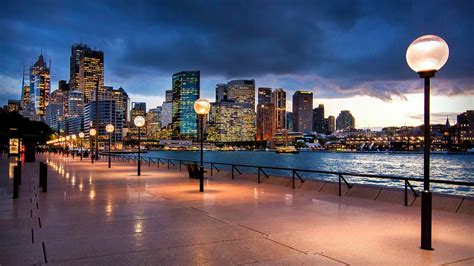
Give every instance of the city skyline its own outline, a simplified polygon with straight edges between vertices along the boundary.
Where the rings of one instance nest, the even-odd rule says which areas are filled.
[[[104,52],[104,84],[125,88],[133,101],[145,101],[150,108],[161,105],[164,100],[164,91],[171,89],[170,74],[187,69],[201,70],[201,96],[213,100],[216,84],[238,79],[255,79],[256,87],[284,88],[287,92],[287,110],[291,110],[292,102],[291,95],[298,90],[308,90],[314,93],[314,107],[324,103],[327,115],[337,116],[341,110],[350,110],[356,118],[356,128],[411,125],[422,125],[422,83],[405,63],[405,49],[417,35],[435,33],[445,38],[451,49],[450,60],[433,82],[432,123],[441,123],[447,118],[454,121],[456,114],[473,107],[473,72],[471,47],[474,39],[468,34],[471,23],[468,11],[473,3],[461,2],[447,6],[440,2],[432,2],[424,14],[418,14],[423,2],[411,3],[390,2],[378,3],[349,2],[346,6],[327,7],[322,3],[314,3],[318,8],[307,7],[312,3],[287,4],[280,2],[249,3],[233,2],[227,7],[213,7],[206,12],[207,4],[179,3],[183,7],[192,6],[205,18],[174,13],[172,4],[153,5],[145,2],[140,6],[132,7],[136,14],[119,23],[118,18],[129,8],[104,2],[100,5],[115,12],[102,27],[97,27],[100,11],[88,1],[81,7],[91,14],[90,21],[84,20],[86,16],[70,15],[73,10],[71,3],[45,3],[54,11],[63,11],[53,17],[42,17],[41,24],[27,16],[43,8],[32,3],[15,18],[18,3],[7,3],[1,22],[6,34],[2,36],[1,99],[2,105],[9,99],[18,99],[20,94],[22,64],[30,66],[42,51],[47,60],[51,59],[51,92],[56,88],[57,81],[69,79],[69,53],[72,44],[81,42]],[[307,19],[299,19],[293,24],[311,27],[298,29],[285,24],[293,12]],[[218,9],[228,15],[230,24],[214,22]],[[243,10],[248,10],[248,22],[238,26],[236,14]],[[268,22],[261,18],[281,12],[285,15],[273,22]],[[166,37],[150,37],[158,28],[165,33],[173,33]],[[310,16],[303,9],[313,10],[317,16]],[[192,44],[184,44],[186,33]],[[380,8],[380,15],[368,11]],[[111,27],[113,22],[127,27]],[[444,25],[447,16],[453,23]],[[187,52],[182,56],[175,47]],[[427,14],[431,15],[429,23],[425,21]],[[229,45],[228,49],[218,48],[223,45]]]

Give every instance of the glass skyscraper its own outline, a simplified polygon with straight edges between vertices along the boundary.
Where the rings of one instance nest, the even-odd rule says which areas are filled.
[[[197,124],[197,115],[194,110],[194,104],[197,99],[199,99],[200,93],[200,71],[183,71],[178,73],[173,74],[172,79],[173,102],[172,105],[172,135],[173,139],[196,139],[198,127]]]

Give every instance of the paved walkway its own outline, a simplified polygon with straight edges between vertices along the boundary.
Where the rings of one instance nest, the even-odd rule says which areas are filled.
[[[285,187],[215,177],[205,183],[205,193],[198,193],[198,181],[186,178],[187,173],[155,166],[144,166],[142,176],[136,176],[136,165],[114,162],[110,170],[105,161],[91,165],[90,161],[50,156],[48,160],[48,193],[38,192],[38,162],[23,165],[23,178],[19,199],[11,199],[11,174],[7,171],[13,163],[0,159],[0,265],[53,263],[62,264],[95,264],[120,265],[143,264],[163,265],[204,264],[224,265],[233,264],[302,264],[333,265],[344,264],[367,265],[396,265],[437,264],[474,265],[474,216],[440,211],[433,211],[433,251],[419,250],[419,208],[350,197],[340,197],[330,194],[296,190]],[[37,161],[45,161],[47,157],[39,157]]]

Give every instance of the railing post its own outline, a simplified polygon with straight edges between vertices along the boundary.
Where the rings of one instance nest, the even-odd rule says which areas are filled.
[[[181,172],[182,168],[181,170],[182,160],[179,160],[179,169]]]
[[[295,189],[295,170],[293,170],[292,173],[292,188]]]
[[[160,168],[160,158],[157,158],[157,168]]]
[[[404,191],[404,202],[405,204],[403,205],[408,206],[408,196],[407,192],[408,186],[408,181],[406,178],[404,181],[405,190]]]
[[[341,175],[339,174],[338,184],[338,188],[339,190],[338,195],[341,196],[342,195],[341,190]]]
[[[151,166],[151,158],[149,158],[148,165]]]
[[[168,162],[167,167],[169,171],[170,168],[170,159],[168,159]]]
[[[232,179],[234,179],[234,165],[232,165]]]
[[[17,160],[18,172],[18,177],[19,177],[18,181],[19,183],[17,184],[21,185],[22,183],[22,174],[21,163],[23,163],[19,160],[18,162]]]
[[[262,168],[258,167],[258,182],[260,185],[260,169]]]

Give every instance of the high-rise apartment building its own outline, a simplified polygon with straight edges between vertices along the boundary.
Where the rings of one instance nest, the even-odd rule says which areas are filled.
[[[287,129],[286,108],[286,92],[281,88],[276,88],[272,93],[272,103],[274,104],[275,108],[274,122],[275,132],[279,132],[285,129]]]
[[[308,91],[296,91],[293,96],[293,131],[307,133],[312,131],[313,115],[313,93]]]
[[[159,106],[151,109],[147,112],[146,117],[146,130],[147,138],[150,139],[158,139],[158,134],[161,128],[161,118],[162,108],[163,107]]]
[[[84,112],[84,95],[81,91],[77,90],[69,92],[68,99],[68,111],[67,115],[71,117],[76,116],[82,116]]]
[[[272,102],[272,90],[271,88],[261,87],[259,88],[258,89],[258,104],[268,104]]]
[[[172,102],[173,100],[173,90],[166,90],[165,93],[165,101],[168,102]]]
[[[331,115],[330,117],[329,115],[326,121],[327,121],[326,129],[328,133],[332,133],[336,130],[335,117]]]
[[[115,128],[111,139],[113,143],[122,141],[123,129],[123,120],[121,116],[117,116],[117,113],[115,109],[116,105],[113,100],[99,100],[98,103],[98,136],[99,142],[105,143],[108,138],[108,134],[105,129],[107,124],[112,124]],[[89,136],[90,127],[95,128],[96,118],[96,105],[97,101],[90,101],[89,103],[85,104],[83,120],[83,129],[85,133]]]
[[[286,112],[286,121],[287,123],[286,128],[288,131],[293,132],[293,113],[291,112]]]
[[[172,79],[173,100],[172,109],[172,135],[174,139],[197,139],[197,115],[194,110],[194,104],[197,99],[199,99],[200,93],[200,71],[184,71],[173,74]]]
[[[339,130],[346,130],[355,129],[355,119],[352,115],[349,110],[342,110],[338,116],[336,120],[336,129]]]
[[[161,123],[161,127],[164,128],[171,124],[172,122],[172,102],[163,102],[162,106]]]
[[[92,100],[92,91],[98,90],[100,96],[104,89],[104,55],[102,51],[93,50],[86,45],[82,44],[76,44],[71,47],[70,66],[70,78],[69,82],[70,90],[81,90],[84,94],[84,102],[87,103]]]
[[[34,94],[34,106],[35,114],[38,120],[44,121],[45,111],[46,113],[46,108],[49,103],[50,91],[50,69],[46,64],[44,60],[42,53],[38,59],[35,63],[30,69],[30,97]]]
[[[326,131],[324,113],[324,105],[320,103],[318,107],[313,109],[313,131],[317,132],[318,133],[325,133]]]

